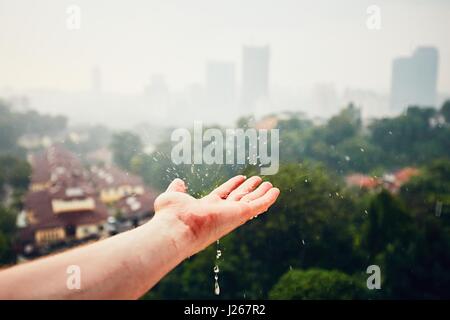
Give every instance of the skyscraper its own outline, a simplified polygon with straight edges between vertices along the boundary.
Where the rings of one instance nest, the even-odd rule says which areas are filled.
[[[208,62],[206,68],[206,80],[207,102],[209,107],[216,105],[219,106],[232,106],[235,102],[235,92],[236,88],[235,67],[233,63],[229,62],[221,62],[216,61],[212,62]]]
[[[149,104],[150,109],[152,113],[152,118],[158,121],[167,121],[169,114],[170,102],[170,95],[169,88],[166,82],[165,77],[161,74],[155,74],[151,76],[150,84],[145,87],[145,96]]]
[[[391,92],[391,99],[390,106],[393,111],[401,111],[410,105],[435,106],[436,102],[437,88],[438,54],[438,50],[433,47],[420,47],[416,49],[411,57],[402,57],[394,60],[392,69]]]
[[[244,107],[253,108],[257,102],[263,99],[267,99],[269,95],[269,66],[270,50],[269,46],[254,47],[252,46],[244,46],[243,51],[242,76],[242,100]]]

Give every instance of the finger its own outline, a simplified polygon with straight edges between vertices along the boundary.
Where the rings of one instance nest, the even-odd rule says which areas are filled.
[[[217,195],[223,199],[226,199],[230,193],[245,181],[246,177],[242,175],[238,175],[230,179],[229,180],[218,187],[211,192],[210,195]]]
[[[250,192],[252,192],[262,181],[261,177],[256,176],[254,176],[248,179],[237,188],[233,191],[231,192],[227,198],[227,200],[237,201]]]
[[[181,192],[185,193],[186,191],[186,186],[183,180],[176,178],[171,182],[166,191],[167,192]]]
[[[272,188],[272,184],[269,182],[263,182],[257,189],[250,193],[242,197],[240,201],[242,201],[249,202],[258,198],[262,196],[269,190]]]
[[[269,207],[275,202],[278,197],[281,191],[277,188],[272,188],[268,191],[262,196],[257,199],[250,202],[249,203],[250,206],[252,210],[251,211],[252,216],[258,215],[268,210]]]

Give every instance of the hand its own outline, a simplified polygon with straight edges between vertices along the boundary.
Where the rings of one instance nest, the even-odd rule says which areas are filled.
[[[188,248],[183,244],[175,244],[186,252],[186,257],[198,252],[252,218],[266,211],[276,200],[280,192],[278,188],[273,188],[271,182],[262,182],[261,177],[255,176],[248,179],[242,175],[232,178],[214,190],[208,195],[200,199],[196,199],[186,193],[185,183],[180,179],[174,179],[165,192],[155,200],[155,219],[169,219],[171,227],[181,227],[186,236],[182,241],[190,243]]]

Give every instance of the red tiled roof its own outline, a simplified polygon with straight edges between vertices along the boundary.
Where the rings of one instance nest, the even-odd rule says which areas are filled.
[[[129,218],[140,215],[144,213],[153,212],[154,210],[154,201],[158,195],[152,191],[147,188],[144,193],[141,195],[128,196],[121,199],[116,203],[116,206],[121,212],[125,217]],[[133,203],[137,203],[140,205],[133,205]]]
[[[399,170],[394,174],[397,182],[398,182],[398,184],[402,185],[407,182],[414,176],[418,175],[420,173],[418,169],[416,168],[411,167],[407,167]]]
[[[379,184],[379,180],[372,177],[360,174],[353,174],[348,176],[347,175],[346,180],[347,184],[354,186],[358,186],[364,188],[373,188],[377,187]]]
[[[70,225],[98,224],[101,223],[107,219],[108,215],[106,206],[98,200],[95,201],[95,210],[80,211],[55,214],[53,211],[51,202],[52,198],[48,190],[41,190],[43,191],[31,192],[26,195],[25,204],[25,209],[33,213],[33,218],[36,219],[36,223],[32,223],[24,229],[27,229],[33,231],[40,229],[58,227],[64,228]]]
[[[135,175],[125,172],[118,168],[113,166],[109,166],[107,167],[101,167],[91,171],[92,180],[96,187],[101,189],[106,188],[117,187],[125,185],[134,186],[143,186],[144,184],[141,178]]]

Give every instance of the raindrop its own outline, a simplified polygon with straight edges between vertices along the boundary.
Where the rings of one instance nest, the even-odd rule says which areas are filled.
[[[365,212],[363,213],[368,214],[368,211],[366,210],[363,211]]]
[[[360,151],[363,152],[365,151],[364,148],[360,148]]]
[[[218,281],[219,277],[219,272],[220,270],[218,265],[217,262],[222,255],[222,253],[220,249],[219,250],[219,245],[220,241],[218,239],[216,242],[216,264],[213,269],[214,273],[214,277],[215,281],[214,288],[215,286],[214,293],[217,295],[221,294],[220,293],[220,289]]]
[[[347,155],[346,154],[345,159],[346,161],[350,161],[351,158]]]
[[[443,203],[441,201],[437,201],[436,204],[435,209],[435,213],[436,217],[440,217],[441,216]]]
[[[220,295],[220,289],[218,281],[216,280],[215,284],[215,288],[214,291],[215,295]]]

